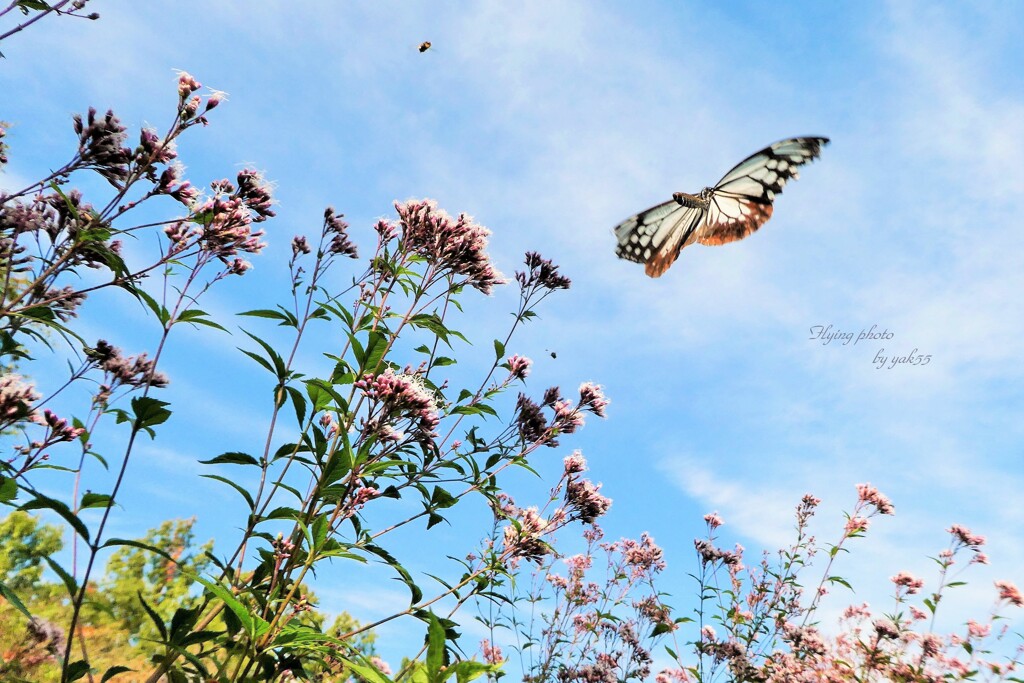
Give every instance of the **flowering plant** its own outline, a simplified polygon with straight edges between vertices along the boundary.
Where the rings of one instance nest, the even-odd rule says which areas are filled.
[[[488,294],[506,282],[487,255],[488,230],[464,214],[452,217],[427,199],[396,203],[397,219],[380,219],[374,227],[375,245],[364,269],[340,292],[332,291],[331,273],[359,254],[342,216],[327,208],[317,237],[296,236],[291,243],[289,304],[242,314],[290,329],[292,339],[283,353],[250,330],[253,347],[243,352],[269,374],[272,407],[262,453],[229,452],[206,459],[211,478],[238,492],[242,506],[242,532],[232,552],[207,558],[215,570],[201,573],[151,544],[110,538],[105,534],[140,435],[156,436],[172,415],[170,404],[151,395],[169,383],[158,367],[179,324],[226,329],[197,306],[202,296],[226,277],[246,274],[251,266],[241,257],[262,251],[264,232],[254,226],[274,216],[269,185],[253,170],[211,183],[205,195],[182,176],[174,141],[188,129],[208,123],[207,115],[224,99],[217,91],[202,98],[198,81],[183,72],[178,79],[178,108],[166,134],[144,129],[135,148],[126,147],[127,132],[113,113],[74,118],[78,149],[70,162],[28,188],[0,196],[0,342],[0,363],[29,364],[31,347],[56,335],[82,354],[63,385],[44,397],[21,376],[8,372],[0,382],[0,427],[23,440],[0,466],[0,502],[24,511],[46,510],[64,520],[76,535],[71,567],[46,559],[67,585],[70,614],[54,653],[64,682],[92,674],[93,662],[73,655],[87,640],[83,611],[99,556],[129,545],[162,555],[202,593],[191,606],[144,605],[158,634],[149,681],[165,676],[232,681],[343,673],[383,681],[387,667],[354,649],[354,639],[383,622],[410,615],[427,625],[426,663],[406,665],[398,676],[414,674],[422,666],[448,670],[466,681],[495,666],[458,660],[453,617],[461,605],[488,591],[521,558],[544,554],[551,531],[575,520],[592,521],[607,509],[607,501],[575,470],[567,481],[564,508],[546,523],[528,510],[513,510],[501,496],[500,476],[511,467],[527,467],[532,452],[580,429],[587,413],[603,416],[607,402],[599,386],[588,382],[569,398],[554,386],[536,400],[521,392],[501,419],[502,395],[526,382],[532,361],[504,350],[518,327],[535,316],[536,304],[571,283],[554,264],[531,251],[515,277],[520,299],[510,330],[494,341],[495,357],[472,385],[453,388],[438,376],[457,361],[441,352],[467,338],[450,326],[468,290]],[[472,494],[481,496],[507,525],[503,543],[464,568],[461,577],[428,596],[385,542],[394,531],[422,518],[428,529],[445,520],[451,509]],[[410,607],[344,633],[327,633],[311,615],[313,597],[306,583],[316,568],[334,560],[383,561],[410,590]],[[103,288],[121,288],[143,303],[160,325],[154,354],[129,357],[107,340],[86,342],[73,327],[85,298]],[[127,428],[124,451],[112,461],[117,475],[109,492],[80,494],[90,476],[90,461],[109,462],[94,446],[117,423]],[[330,325],[338,346],[327,353],[333,364],[326,376],[302,372],[296,361],[313,325]],[[63,418],[46,406],[70,384],[95,381],[87,417]],[[131,212],[159,197],[169,197],[185,210],[179,217],[125,227]],[[73,175],[94,171],[112,187],[112,196],[96,206],[67,186]],[[122,243],[147,231],[162,234],[162,251],[148,263],[135,264]],[[55,468],[72,475],[65,501],[42,493]],[[420,500],[421,511],[398,519],[384,501],[411,497]],[[13,590],[0,582],[1,594],[30,618],[30,610]],[[83,267],[98,272],[85,286],[64,284]],[[80,513],[93,507],[103,510],[98,524],[88,525]],[[228,475],[224,468],[243,468],[253,475]],[[117,664],[103,674],[111,678],[126,670]],[[440,618],[431,612],[443,603],[448,611]]]

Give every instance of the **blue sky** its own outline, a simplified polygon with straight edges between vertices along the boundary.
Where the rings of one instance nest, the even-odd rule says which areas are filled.
[[[948,596],[952,619],[986,613],[995,577],[1024,583],[1023,422],[1024,264],[1019,235],[1024,181],[1024,78],[1021,73],[1024,8],[1010,3],[825,3],[541,2],[445,4],[414,2],[288,3],[208,2],[116,3],[93,0],[100,22],[50,20],[4,43],[0,75],[0,117],[13,123],[11,161],[0,186],[20,187],[70,155],[72,113],[111,107],[129,126],[162,125],[174,103],[174,68],[230,94],[209,129],[186,136],[179,149],[196,185],[253,164],[277,184],[278,218],[267,225],[270,245],[249,275],[216,292],[203,307],[224,316],[249,307],[255,297],[283,298],[290,236],[314,231],[326,204],[346,214],[359,244],[370,244],[369,227],[399,199],[431,196],[452,213],[466,211],[493,230],[491,254],[506,274],[516,269],[525,250],[539,250],[573,278],[573,289],[546,302],[539,319],[509,348],[536,359],[530,390],[598,380],[613,400],[608,421],[596,421],[539,467],[550,475],[571,448],[580,447],[614,505],[605,525],[611,537],[651,531],[673,566],[664,589],[685,596],[702,515],[716,509],[751,555],[788,541],[792,509],[805,491],[824,499],[816,530],[823,539],[836,538],[859,482],[871,481],[895,501],[897,517],[879,520],[839,569],[859,590],[835,601],[883,603],[892,575],[903,569],[934,579],[929,560],[948,542],[943,529],[958,522],[988,537],[993,568],[972,567],[968,586]],[[232,351],[241,339],[204,331],[178,336],[167,362],[175,421],[131,466],[131,485],[111,533],[132,536],[166,518],[198,515],[199,537],[232,538],[222,512],[235,502],[201,479],[194,461],[251,444],[268,411],[253,364]],[[748,240],[721,247],[690,246],[665,276],[651,281],[640,266],[615,259],[611,229],[619,220],[680,190],[694,193],[766,143],[794,135],[827,135],[833,142],[778,199],[773,220]],[[406,598],[401,588],[367,578],[317,586],[325,607],[370,619]],[[96,298],[81,323],[96,336],[114,324],[114,341],[134,354],[151,344],[124,298]],[[463,326],[480,334],[483,359],[515,303],[512,289],[497,294]],[[827,344],[808,338],[817,324],[857,333],[874,325],[894,333],[885,343]],[[929,365],[876,370],[871,361],[879,350],[932,354]],[[28,371],[42,384],[55,379],[59,361],[46,358]],[[419,629],[410,625],[388,632],[417,641]],[[455,544],[460,534],[439,528],[436,537]],[[304,361],[315,365],[320,349],[310,346]],[[394,660],[409,648],[388,646]]]

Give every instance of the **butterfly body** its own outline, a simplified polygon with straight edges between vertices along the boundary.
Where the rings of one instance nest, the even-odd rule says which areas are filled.
[[[682,192],[677,192],[673,194],[673,200],[680,205],[684,207],[701,209],[706,211],[710,205],[710,201],[713,188],[705,187],[697,196]]]
[[[683,192],[674,192],[672,200],[654,206],[623,221],[614,230],[618,243],[616,254],[621,258],[645,264],[645,272],[652,277],[659,277],[672,265],[683,248],[695,242],[707,245],[718,245],[742,239],[755,231],[772,216],[774,200],[788,180],[798,178],[798,167],[818,157],[821,148],[830,141],[823,137],[800,137],[779,141],[746,158],[723,176],[715,186],[705,188],[695,195]]]

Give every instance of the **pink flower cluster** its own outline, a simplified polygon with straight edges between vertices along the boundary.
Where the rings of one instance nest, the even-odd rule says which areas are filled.
[[[506,360],[505,367],[509,370],[510,378],[514,379],[523,380],[528,376],[532,365],[532,360],[524,356],[512,355]]]
[[[885,515],[893,515],[895,508],[889,499],[868,483],[857,485],[859,501],[863,503],[869,504],[875,508],[878,513]]]
[[[602,485],[595,485],[588,480],[571,477],[566,485],[565,500],[567,510],[571,511],[570,518],[581,521],[585,524],[592,524],[596,519],[605,514],[611,505],[612,500],[598,493]]]
[[[582,384],[579,389],[580,397],[576,404],[562,396],[558,387],[551,387],[545,391],[542,404],[538,405],[521,393],[517,399],[517,423],[522,440],[527,443],[539,443],[551,447],[558,446],[557,434],[572,434],[585,424],[584,412],[590,412],[600,417],[605,417],[605,408],[609,402],[599,385],[587,382]],[[552,409],[553,415],[550,421],[544,416],[542,406]]]
[[[375,423],[380,426],[382,432],[391,433],[385,427],[405,419],[415,420],[423,436],[429,436],[440,422],[435,395],[416,374],[402,373],[395,373],[391,367],[376,376],[366,375],[355,383],[356,387],[362,390],[365,396],[377,404],[373,410]]]
[[[551,522],[541,517],[534,506],[523,510],[518,510],[519,518],[516,522],[504,528],[504,539],[505,551],[510,558],[523,558],[537,562],[552,552],[552,547],[541,539],[549,531],[552,526]]]
[[[402,238],[405,248],[426,258],[438,267],[450,269],[454,274],[466,277],[469,284],[486,294],[490,294],[495,285],[503,284],[505,280],[492,264],[486,252],[490,231],[475,223],[465,213],[454,219],[441,209],[431,200],[411,200],[404,203],[395,204],[403,234]]]
[[[32,386],[22,381],[22,377],[15,374],[10,374],[0,377],[0,424],[5,427],[24,420],[32,420],[36,413],[33,404],[41,398]]]
[[[253,229],[253,225],[274,216],[269,185],[257,171],[246,169],[237,175],[237,187],[226,179],[211,183],[214,196],[192,207],[192,218],[170,224],[164,231],[171,242],[170,254],[177,254],[187,249],[195,242],[205,252],[225,261],[239,253],[258,253],[267,245],[259,240],[265,231]],[[237,257],[231,264],[231,272],[241,274],[250,266]]]

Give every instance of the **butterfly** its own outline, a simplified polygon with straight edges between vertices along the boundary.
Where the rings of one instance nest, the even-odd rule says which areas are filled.
[[[830,141],[824,137],[801,137],[781,140],[749,156],[725,174],[715,186],[705,188],[695,195],[682,192],[674,192],[672,200],[656,205],[621,222],[614,230],[618,243],[616,254],[621,258],[645,264],[645,273],[652,278],[660,277],[678,257],[681,250],[695,241],[705,245],[720,245],[745,238],[763,225],[772,215],[775,196],[781,193],[786,181],[800,177],[796,168],[819,157],[822,147]]]

